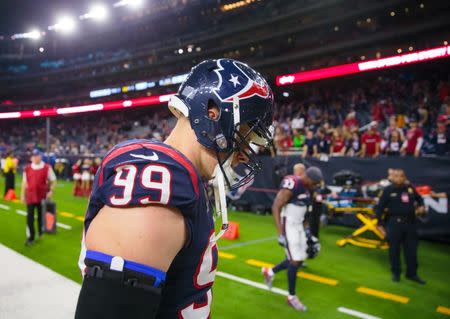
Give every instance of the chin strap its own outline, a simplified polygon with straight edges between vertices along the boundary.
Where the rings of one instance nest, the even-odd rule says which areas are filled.
[[[218,164],[215,171],[215,176],[213,186],[214,184],[214,192],[216,211],[216,215],[222,217],[222,224],[221,228],[219,232],[214,239],[215,241],[219,240],[224,233],[225,233],[228,228],[228,218],[226,198],[226,194],[225,181],[223,173]]]

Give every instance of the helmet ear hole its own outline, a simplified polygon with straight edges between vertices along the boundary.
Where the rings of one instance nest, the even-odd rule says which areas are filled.
[[[212,120],[217,121],[220,117],[220,110],[214,100],[210,99],[208,102],[208,118],[210,118]]]

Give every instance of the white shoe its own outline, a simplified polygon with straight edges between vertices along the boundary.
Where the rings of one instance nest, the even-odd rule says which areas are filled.
[[[264,281],[266,285],[267,285],[269,289],[272,289],[272,286],[274,278],[274,274],[271,270],[270,268],[262,267],[261,272],[264,277]]]
[[[307,309],[307,307],[301,302],[297,296],[288,296],[287,300],[287,304],[296,310],[305,312]]]

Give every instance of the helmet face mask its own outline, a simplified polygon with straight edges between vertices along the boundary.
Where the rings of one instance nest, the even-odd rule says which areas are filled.
[[[233,143],[233,148],[222,157],[220,153],[216,153],[219,165],[222,171],[229,190],[234,190],[252,181],[256,174],[262,169],[262,165],[252,145],[255,145],[266,148],[272,146],[272,134],[270,133],[270,129],[264,127],[259,119],[255,122],[241,126],[236,126],[235,131],[235,135],[232,139]],[[229,170],[233,170],[233,160],[236,155],[245,157],[246,161],[241,161],[240,164],[244,166],[246,174],[237,179],[237,175],[226,171]]]

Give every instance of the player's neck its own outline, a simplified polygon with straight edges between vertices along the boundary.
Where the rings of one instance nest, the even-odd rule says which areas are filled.
[[[211,176],[215,165],[208,165],[209,159],[211,156],[203,146],[198,143],[195,133],[190,126],[189,120],[185,118],[180,118],[172,131],[165,141],[165,143],[174,148],[180,152],[191,161],[201,176],[209,179]]]

